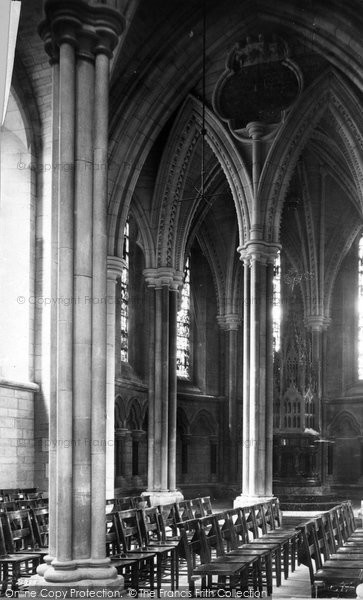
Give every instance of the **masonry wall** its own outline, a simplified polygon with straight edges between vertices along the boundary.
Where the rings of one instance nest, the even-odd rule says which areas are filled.
[[[13,387],[7,387],[0,383],[0,488],[34,487],[34,392]]]

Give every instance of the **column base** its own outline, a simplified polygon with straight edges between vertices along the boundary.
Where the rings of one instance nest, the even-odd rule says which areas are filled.
[[[120,598],[125,595],[124,584],[124,577],[118,576],[116,580],[102,579],[98,580],[90,579],[83,579],[78,581],[63,583],[50,582],[37,575],[30,577],[27,594],[34,593],[36,598],[42,597],[47,598],[66,598],[89,597],[89,591],[94,591],[94,597],[105,597]]]
[[[119,597],[117,591],[121,593],[124,588],[124,578],[117,574],[116,568],[107,563],[107,559],[97,566],[90,564],[92,559],[84,562],[86,564],[78,566],[72,561],[67,569],[66,563],[59,563],[59,568],[55,568],[53,565],[47,564],[46,569],[39,574],[30,577],[29,582],[29,590],[34,591],[38,594],[37,596],[65,598],[70,597],[77,597],[77,591],[95,590],[97,592],[95,596],[100,597],[100,593],[104,590],[102,597],[107,597],[107,590],[111,588],[113,591],[112,598]],[[60,592],[57,596],[55,591],[59,588]]]
[[[254,495],[256,496],[241,494],[234,499],[233,504],[233,508],[251,506],[256,504],[260,504],[266,502],[267,502],[277,498],[273,495],[269,496],[262,496]]]
[[[171,491],[159,491],[147,490],[141,494],[144,496],[150,496],[150,501],[152,506],[155,506],[165,504],[169,504],[173,503],[178,502],[184,499],[183,494],[179,490]]]

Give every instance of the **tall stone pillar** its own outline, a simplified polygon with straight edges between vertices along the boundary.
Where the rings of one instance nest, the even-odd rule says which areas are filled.
[[[326,331],[330,323],[330,319],[321,314],[319,315],[309,315],[304,320],[305,327],[311,331],[312,351],[312,369],[314,376],[314,396],[313,400],[314,406],[314,419],[313,428],[321,433],[323,437],[325,436],[323,415],[324,377],[324,370],[323,366],[325,363],[324,356],[324,352],[326,344]],[[315,456],[314,460],[317,460],[318,464],[312,466],[312,471],[316,471],[317,466],[323,484],[325,480],[325,464],[327,463],[328,445],[324,444],[315,444],[316,448]]]
[[[243,487],[241,496],[236,498],[235,506],[272,496],[272,449],[273,427],[273,407],[272,384],[273,376],[272,291],[273,265],[279,246],[259,241],[250,241],[241,250],[241,257],[244,261],[245,269],[244,286],[244,378],[249,384],[244,386],[243,411],[243,470],[242,477]]]
[[[106,490],[106,498],[114,498],[115,476],[115,422],[114,418],[115,410],[115,346],[116,332],[115,328],[116,322],[116,286],[117,278],[121,276],[124,263],[123,259],[115,256],[107,256],[107,358],[106,387]]]
[[[180,276],[176,275],[172,269],[166,268],[147,269],[143,272],[150,291],[149,301],[154,313],[149,315],[153,322],[150,328],[151,339],[150,343],[153,348],[151,353],[149,388],[149,425],[148,434],[149,466],[152,461],[152,468],[149,472],[147,493],[154,504],[172,502],[183,497],[176,489],[176,413],[177,390],[176,380],[177,290],[182,281]]]
[[[57,350],[53,368],[56,373],[56,392],[51,409],[50,445],[56,449],[52,462],[57,466],[50,472],[50,486],[55,492],[49,508],[53,558],[40,571],[33,585],[50,586],[120,586],[120,580],[105,553],[106,417],[106,396],[107,222],[107,175],[108,93],[109,61],[123,27],[123,19],[116,10],[105,5],[91,5],[84,0],[71,0],[65,4],[62,0],[46,0],[44,5],[45,19],[39,28],[47,50],[58,65],[52,69],[58,97],[52,109],[59,111],[59,145],[55,154],[60,165],[54,170],[57,188],[53,210],[57,212],[57,297],[64,301],[57,303]]]
[[[227,470],[229,483],[236,481],[237,475],[238,454],[237,441],[237,372],[238,364],[237,360],[238,352],[238,328],[241,320],[238,314],[227,314],[217,317],[219,325],[225,332],[225,393],[228,400],[228,421],[229,443],[228,468]]]

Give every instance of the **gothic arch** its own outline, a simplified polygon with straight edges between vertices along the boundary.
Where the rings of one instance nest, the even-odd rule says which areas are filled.
[[[326,310],[326,317],[330,317],[331,301],[332,301],[334,285],[342,263],[363,226],[358,222],[347,221],[344,219],[344,225],[343,230],[341,225],[338,226],[333,236],[331,236],[327,250],[327,256],[329,256],[329,262],[326,269],[325,286]],[[342,247],[341,240],[344,239],[344,244]]]
[[[115,428],[125,428],[126,426],[127,415],[125,402],[121,396],[117,394],[115,401]]]
[[[348,438],[361,436],[361,429],[358,422],[353,414],[349,411],[344,409],[339,412],[334,418],[332,422],[328,427],[328,435],[336,438],[343,437],[341,438],[348,437]]]
[[[190,432],[190,426],[188,418],[183,408],[179,407],[177,409],[177,429],[180,434],[189,434]]]
[[[145,260],[145,268],[152,268],[155,264],[155,246],[150,227],[149,219],[137,197],[134,195],[130,208],[130,213],[135,219],[138,229],[138,236],[139,234],[141,244],[139,244],[143,252]],[[124,220],[120,220],[117,237],[118,256],[122,256],[124,237],[123,233],[128,214],[126,214]]]
[[[214,417],[210,412],[205,409],[200,409],[196,414],[192,420],[190,427],[191,433],[195,435],[202,435],[201,431],[206,435],[213,436],[217,435],[218,430],[218,426]]]
[[[155,189],[153,205],[158,222],[152,225],[158,229],[156,246],[157,266],[175,267],[177,271],[183,271],[184,254],[193,219],[197,210],[200,198],[196,198],[188,209],[183,209],[182,196],[188,171],[197,143],[200,138],[201,116],[202,110],[201,103],[192,96],[188,96],[180,111],[171,133],[163,155],[162,165],[159,172]],[[252,203],[252,190],[249,176],[241,158],[231,138],[214,114],[206,109],[206,139],[223,170],[231,190],[234,203],[236,209],[240,240],[242,245],[249,235],[250,207]]]
[[[345,155],[352,158],[347,161],[356,185],[360,206],[363,207],[363,170],[361,166],[362,161],[363,139],[361,133],[363,129],[363,121],[358,102],[348,86],[334,70],[330,69],[307,89],[296,103],[283,125],[270,150],[263,169],[258,191],[258,195],[262,202],[265,200],[264,223],[264,236],[267,241],[278,242],[281,217],[286,191],[300,155],[324,113],[329,110],[339,130]]]
[[[142,409],[139,400],[136,398],[131,398],[129,402],[128,411],[127,421],[128,429],[133,430],[141,430],[143,421]]]
[[[216,295],[217,307],[219,314],[223,314],[224,302],[224,292],[226,283],[225,280],[225,272],[216,248],[214,243],[207,228],[202,227],[198,236],[198,241],[204,255],[205,255],[211,271]]]

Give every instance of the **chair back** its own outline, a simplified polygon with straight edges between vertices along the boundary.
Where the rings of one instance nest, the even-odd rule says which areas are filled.
[[[119,529],[117,521],[117,517],[116,513],[106,513],[106,556],[112,556],[117,555],[121,553],[121,547],[119,535]]]
[[[213,513],[210,496],[205,496],[207,497],[201,497],[200,499],[201,503],[204,513],[204,515],[208,515],[213,514]]]
[[[116,511],[116,523],[119,533],[119,538],[123,553],[142,546],[142,538],[140,528],[140,521],[137,509],[130,509],[132,510]]]
[[[191,504],[190,500],[183,500],[176,503],[176,514],[177,520],[178,522],[187,521],[193,520],[195,518],[194,515]]]
[[[8,551],[12,553],[27,549],[36,548],[31,516],[29,510],[18,510],[16,511],[9,511],[1,516],[4,530],[5,540]]]
[[[48,547],[49,541],[49,507],[36,507],[29,510],[32,518],[34,535],[36,544],[38,547],[43,548]]]
[[[162,534],[163,538],[167,540],[168,537],[177,537],[178,531],[176,526],[177,520],[175,503],[169,503],[171,504],[160,505],[157,507],[159,512],[160,520],[160,525],[162,530]]]
[[[301,533],[301,543],[298,552],[299,562],[309,567],[310,580],[313,585],[314,582],[314,574],[318,569],[322,568],[322,563],[320,551],[318,543],[316,529],[314,519],[297,528]]]

